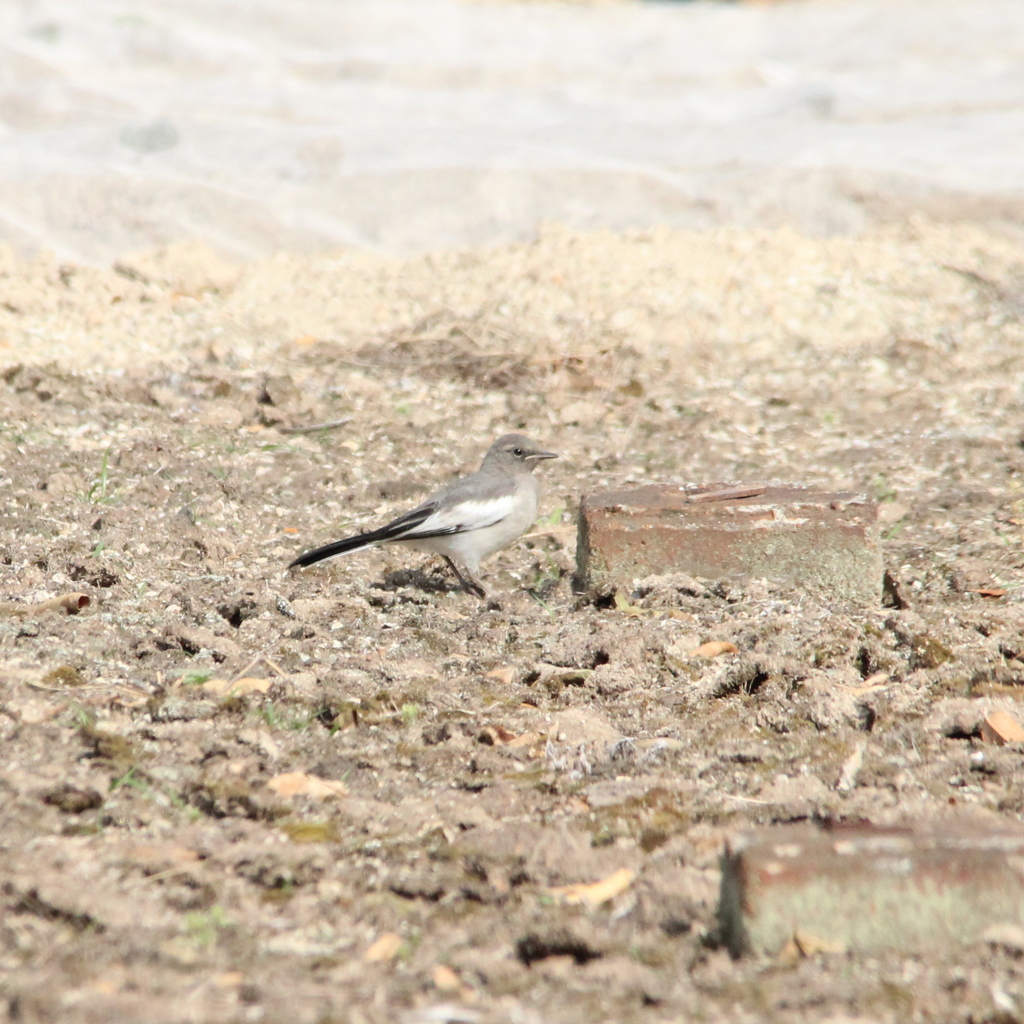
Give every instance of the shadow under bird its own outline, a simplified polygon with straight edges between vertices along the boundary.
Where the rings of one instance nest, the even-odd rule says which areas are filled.
[[[534,523],[537,515],[540,486],[532,471],[538,462],[557,457],[521,434],[507,434],[495,441],[488,450],[478,471],[451,483],[435,492],[417,507],[378,529],[333,542],[300,555],[288,568],[303,567],[367,547],[385,544],[396,544],[441,555],[465,589],[484,599],[486,591],[474,578],[479,574],[481,562],[517,539]],[[459,571],[458,562],[467,572]]]

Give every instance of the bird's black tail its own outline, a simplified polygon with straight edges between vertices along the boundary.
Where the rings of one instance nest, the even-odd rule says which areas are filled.
[[[381,542],[400,540],[411,534],[428,519],[436,510],[436,504],[425,503],[378,529],[346,538],[312,550],[301,555],[290,564],[287,568],[304,567],[329,558]],[[458,531],[459,527],[453,526],[441,530],[422,533],[414,535],[421,539],[445,535]]]
[[[304,553],[291,562],[288,568],[305,567],[323,560],[371,545],[384,538],[377,536],[383,531],[375,531],[358,535],[331,543]]]

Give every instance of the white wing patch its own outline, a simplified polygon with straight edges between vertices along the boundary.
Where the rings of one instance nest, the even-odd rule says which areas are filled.
[[[411,530],[396,536],[394,539],[412,539],[433,534],[453,534],[476,531],[495,525],[510,515],[515,509],[515,498],[512,493],[499,497],[476,501],[462,501],[450,507],[439,509]]]

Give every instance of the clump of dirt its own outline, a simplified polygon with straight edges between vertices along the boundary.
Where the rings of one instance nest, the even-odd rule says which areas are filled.
[[[717,857],[733,829],[806,819],[898,823],[956,808],[1017,820],[1024,804],[1020,751],[983,744],[981,720],[999,707],[1020,718],[1024,683],[1022,412],[1024,249],[982,228],[911,223],[852,239],[815,241],[784,232],[576,234],[552,228],[533,244],[398,262],[343,252],[229,268],[186,247],[102,269],[5,263],[0,292],[0,605],[33,605],[74,590],[91,598],[76,616],[57,610],[0,616],[1,998],[15,1020],[592,1021],[823,1017],[995,1019],[994,992],[1019,992],[1011,953],[964,949],[926,966],[820,953],[779,973],[716,948]],[[888,580],[884,604],[864,610],[760,579],[698,580],[666,572],[598,605],[573,594],[574,513],[582,492],[637,482],[775,481],[868,492],[880,502]],[[363,552],[301,573],[284,570],[297,552],[391,517],[452,476],[473,469],[492,438],[522,429],[562,456],[538,469],[547,490],[537,528],[490,564],[501,608],[488,608],[458,589],[438,562],[392,550]],[[597,906],[565,898],[565,887],[626,879]],[[736,645],[713,658],[692,653],[709,640]],[[843,767],[864,748],[852,783]]]

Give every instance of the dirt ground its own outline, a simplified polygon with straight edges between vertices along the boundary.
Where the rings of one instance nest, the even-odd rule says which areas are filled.
[[[995,707],[1018,714],[1024,690],[1024,418],[1024,240],[1005,229],[909,222],[852,238],[814,240],[786,232],[576,234],[550,227],[532,244],[401,261],[345,252],[234,267],[187,243],[101,269],[0,256],[0,1013],[20,1022],[550,1022],[1018,1020],[1024,1010],[1024,964],[1011,949],[978,943],[939,958],[847,952],[733,961],[716,942],[718,859],[726,836],[743,828],[810,819],[890,823],[964,813],[1017,822],[1024,806],[1022,749],[981,744],[978,724]],[[618,603],[573,594],[574,513],[583,492],[633,482],[771,481],[867,491],[879,500],[890,589],[885,606],[858,609],[765,580],[651,577]],[[291,574],[284,567],[300,551],[378,522],[477,462],[491,439],[521,429],[562,456],[538,468],[546,489],[537,529],[489,564],[501,608],[484,608],[425,556],[374,550]],[[28,607],[73,591],[90,598],[76,615]],[[688,653],[708,639],[733,641],[739,651],[707,662]],[[836,789],[844,764],[861,745],[864,760],[852,788]],[[571,888],[609,880],[609,900]]]

